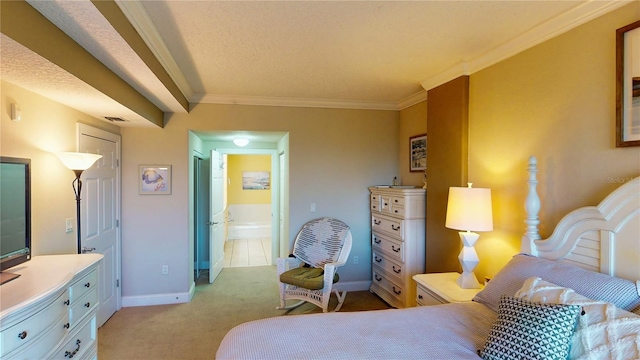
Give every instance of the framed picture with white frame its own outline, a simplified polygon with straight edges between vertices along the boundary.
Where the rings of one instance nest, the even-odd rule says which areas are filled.
[[[139,194],[144,195],[171,195],[171,165],[140,165],[139,170]]]

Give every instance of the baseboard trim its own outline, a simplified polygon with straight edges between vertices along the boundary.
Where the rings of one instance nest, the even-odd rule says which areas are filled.
[[[191,288],[189,292],[181,293],[158,294],[141,296],[122,296],[122,307],[131,307],[144,306],[161,305],[172,304],[185,303],[190,302],[190,300],[193,295]],[[192,290],[195,291],[195,288]]]

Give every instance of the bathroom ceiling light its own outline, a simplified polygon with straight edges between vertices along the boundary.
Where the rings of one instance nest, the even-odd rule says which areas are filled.
[[[246,146],[249,142],[249,140],[245,138],[235,138],[233,141],[234,144],[241,147]]]

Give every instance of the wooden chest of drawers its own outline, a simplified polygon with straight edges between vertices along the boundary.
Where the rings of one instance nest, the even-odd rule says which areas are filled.
[[[426,190],[415,188],[411,189],[401,188],[383,188],[371,187],[370,209],[371,213],[372,245],[372,284],[370,290],[378,295],[392,306],[400,308],[415,306],[415,289],[411,277],[416,274],[424,273],[425,267],[425,198]]]

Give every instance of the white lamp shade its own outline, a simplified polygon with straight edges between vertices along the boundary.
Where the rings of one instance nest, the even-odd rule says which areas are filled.
[[[55,153],[62,162],[66,167],[72,170],[85,170],[91,167],[98,159],[102,158],[102,155],[91,154],[89,153],[67,152],[59,152]]]
[[[450,187],[449,192],[445,226],[448,228],[465,231],[489,231],[493,230],[491,194],[491,189],[479,188]]]

